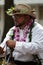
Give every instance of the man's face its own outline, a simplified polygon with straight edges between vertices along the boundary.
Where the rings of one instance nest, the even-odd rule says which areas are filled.
[[[23,25],[27,22],[29,22],[30,18],[30,16],[25,14],[15,14],[14,16],[14,20],[15,26],[22,26]]]

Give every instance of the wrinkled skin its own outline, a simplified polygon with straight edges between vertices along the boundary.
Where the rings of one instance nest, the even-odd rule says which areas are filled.
[[[9,48],[11,48],[11,49],[15,47],[16,43],[16,41],[10,40],[9,39],[6,43]]]
[[[24,26],[25,28],[26,25],[26,23],[27,25],[30,20],[30,16],[25,14],[16,14],[16,16],[15,14],[13,18],[15,26],[22,28]]]

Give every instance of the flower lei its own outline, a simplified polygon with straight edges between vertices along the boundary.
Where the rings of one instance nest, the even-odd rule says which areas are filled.
[[[14,32],[14,39],[17,41],[24,41],[25,42],[26,41],[27,33],[29,33],[29,29],[32,23],[33,22],[31,22],[27,24],[23,31],[23,36],[20,40],[20,31],[18,27],[15,27]]]

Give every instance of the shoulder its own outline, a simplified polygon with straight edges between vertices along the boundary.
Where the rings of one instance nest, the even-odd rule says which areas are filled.
[[[9,35],[13,35],[13,32],[15,28],[15,26],[14,26],[10,28],[6,35],[6,36]]]
[[[37,22],[36,21],[32,31],[39,31],[37,30],[43,31],[43,26]]]
[[[35,22],[36,26],[39,28],[43,29],[43,26],[37,22]]]
[[[42,35],[43,37],[43,26],[40,24],[36,22],[35,23],[35,24],[32,30],[32,34],[35,35],[40,35],[38,36]]]
[[[16,29],[15,28],[15,26],[14,26],[10,28],[9,31],[12,30]]]

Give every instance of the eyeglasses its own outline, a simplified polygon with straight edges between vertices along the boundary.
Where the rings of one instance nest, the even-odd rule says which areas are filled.
[[[30,18],[31,20],[32,17],[30,15],[26,14],[15,14],[14,17],[18,18],[23,17]]]

